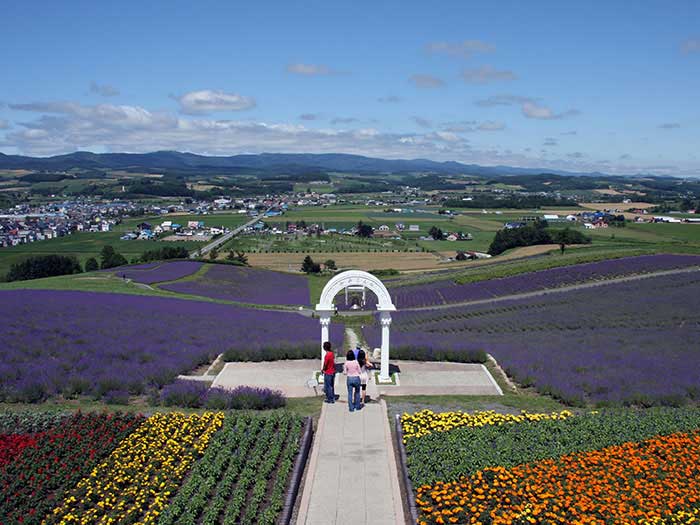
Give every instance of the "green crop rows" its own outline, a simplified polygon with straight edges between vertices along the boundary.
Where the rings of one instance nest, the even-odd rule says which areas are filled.
[[[270,416],[248,415],[230,415],[226,417],[223,428],[218,432],[187,480],[159,520],[159,525],[183,525],[246,524],[274,525],[283,506],[285,491],[299,445],[302,428],[302,418],[289,414],[274,414]]]

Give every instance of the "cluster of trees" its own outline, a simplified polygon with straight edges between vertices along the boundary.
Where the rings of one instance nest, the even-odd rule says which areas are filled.
[[[45,255],[41,256],[33,256],[12,265],[10,270],[6,276],[6,281],[17,281],[35,279],[55,276],[75,274],[83,272],[80,264],[75,256],[55,255]]]
[[[559,244],[563,253],[565,245],[578,244],[589,244],[592,240],[579,231],[568,228],[553,231],[547,230],[547,221],[537,221],[532,224],[517,228],[499,230],[496,234],[488,250],[489,255],[498,255],[511,248],[536,245],[549,244]]]
[[[317,274],[321,272],[322,268],[321,264],[314,262],[310,255],[307,255],[302,262],[301,271],[307,274]],[[328,258],[323,264],[323,268],[328,271],[337,271],[337,266],[334,260]]]
[[[444,240],[446,236],[445,235],[443,231],[439,228],[435,226],[432,226],[428,232],[431,237],[435,240]]]
[[[356,235],[364,238],[368,238],[372,237],[373,229],[371,225],[365,224],[360,220],[357,225],[357,230]]]
[[[552,197],[536,195],[515,195],[499,198],[489,195],[470,195],[472,200],[468,201],[464,201],[460,199],[448,199],[442,204],[448,208],[468,208],[489,209],[500,208],[523,209],[530,209],[548,206],[577,206],[576,202],[570,199]]]
[[[229,250],[229,251],[225,259],[230,262],[244,266],[248,266],[248,259],[244,251],[239,251]]]
[[[141,262],[146,262],[170,259],[184,259],[189,257],[189,251],[183,247],[165,247],[158,249],[145,251],[140,258]]]

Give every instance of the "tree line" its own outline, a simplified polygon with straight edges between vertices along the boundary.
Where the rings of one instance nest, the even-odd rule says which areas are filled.
[[[84,270],[76,257],[72,255],[44,255],[32,256],[12,265],[4,280],[9,282],[35,279],[95,271],[102,269],[108,269],[129,264],[127,258],[116,251],[112,245],[105,245],[100,252],[99,258],[91,257],[85,261]],[[146,251],[138,258],[132,259],[132,263],[156,261],[170,259],[186,259],[189,255],[188,249],[181,247],[164,247],[159,249]]]
[[[568,227],[561,230],[548,230],[546,221],[538,220],[531,224],[515,228],[505,228],[497,231],[495,236],[488,250],[489,255],[498,255],[511,248],[547,244],[559,244],[561,250],[564,251],[566,245],[577,244],[589,244],[592,239],[579,231],[573,230]]]

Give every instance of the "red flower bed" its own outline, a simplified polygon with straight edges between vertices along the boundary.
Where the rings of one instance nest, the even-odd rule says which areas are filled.
[[[16,456],[20,454],[27,447],[35,446],[40,436],[39,434],[0,434],[0,468],[11,461]]]
[[[143,421],[143,417],[125,414],[85,414],[77,413],[56,427],[34,436],[35,442],[23,446],[16,440],[16,453],[9,452],[7,461],[0,465],[0,525],[19,523],[40,525],[44,516],[60,502],[65,491],[72,489],[79,480],[86,475],[128,435]],[[29,443],[33,436],[25,434],[25,443]]]

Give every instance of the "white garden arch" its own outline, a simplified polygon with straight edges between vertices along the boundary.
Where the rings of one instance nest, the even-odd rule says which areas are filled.
[[[321,345],[329,339],[329,327],[331,319],[331,315],[335,312],[334,299],[338,293],[349,288],[354,290],[363,289],[363,295],[366,288],[371,291],[377,296],[377,310],[380,314],[380,319],[382,330],[380,380],[385,381],[390,380],[389,371],[389,343],[391,319],[391,311],[397,311],[385,286],[375,275],[359,270],[350,270],[338,274],[328,281],[321,294],[319,302],[316,306],[316,311],[319,315],[321,327]],[[323,352],[321,348],[321,359],[323,363]]]

